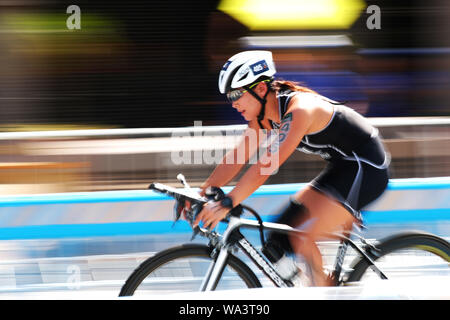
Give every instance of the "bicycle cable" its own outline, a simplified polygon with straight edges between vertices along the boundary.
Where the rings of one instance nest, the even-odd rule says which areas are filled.
[[[250,212],[254,215],[257,220],[259,224],[260,239],[263,247],[265,246],[264,230],[263,221],[259,214],[253,209],[245,205],[241,205],[243,204],[239,205],[244,209]]]

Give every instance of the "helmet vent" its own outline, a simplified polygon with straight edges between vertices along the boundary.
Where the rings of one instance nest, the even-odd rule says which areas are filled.
[[[248,76],[249,72],[245,73],[241,78],[240,77],[238,81],[242,81],[244,79]]]

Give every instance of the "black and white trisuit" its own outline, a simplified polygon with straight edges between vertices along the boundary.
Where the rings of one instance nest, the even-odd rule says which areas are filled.
[[[338,201],[359,220],[362,220],[360,210],[381,195],[386,188],[389,176],[388,168],[390,163],[390,156],[385,150],[377,130],[362,116],[350,108],[316,94],[286,90],[278,93],[278,102],[281,120],[285,114],[290,100],[295,95],[308,95],[304,98],[311,98],[311,94],[318,99],[324,99],[333,105],[334,111],[331,119],[324,129],[304,136],[297,149],[303,152],[317,154],[328,162],[326,168],[314,179],[309,183],[312,187]],[[280,124],[270,121],[273,129],[279,129]]]

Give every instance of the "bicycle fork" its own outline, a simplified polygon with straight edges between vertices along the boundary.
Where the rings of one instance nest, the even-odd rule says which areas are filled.
[[[215,290],[216,287],[224,270],[229,253],[227,248],[222,247],[218,254],[216,258],[214,258],[209,267],[206,275],[201,284],[200,291],[210,291]]]
[[[283,280],[276,270],[267,262],[253,246],[250,242],[249,242],[238,232],[237,232],[234,239],[239,248],[251,259],[260,270],[267,275],[276,286],[281,287],[288,287],[292,285]],[[229,250],[230,246],[222,246],[217,256],[213,260],[209,267],[206,275],[200,287],[200,291],[210,291],[215,289],[220,279],[226,265],[229,254]]]

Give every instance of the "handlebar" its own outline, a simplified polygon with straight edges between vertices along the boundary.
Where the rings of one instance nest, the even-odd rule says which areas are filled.
[[[185,209],[185,202],[189,201],[191,205],[191,209],[185,211],[185,217],[188,222],[192,226],[194,221],[196,217],[200,212],[203,206],[203,204],[207,203],[208,199],[200,196],[197,192],[193,191],[184,189],[175,188],[158,183],[153,183],[149,185],[149,189],[156,191],[160,193],[165,194],[173,198],[177,201],[175,205],[175,211],[176,215],[174,221],[175,223],[180,217],[181,211],[176,207],[180,206],[180,209]],[[194,229],[194,233],[199,232]]]
[[[210,201],[219,201],[225,194],[219,187],[213,187],[206,193],[206,197],[202,197],[198,192],[191,188],[189,186],[186,182],[183,175],[179,174],[177,177],[183,184],[186,188],[175,188],[159,183],[151,183],[148,188],[157,192],[165,194],[173,198],[177,201],[174,207],[180,206],[185,209],[185,217],[191,226],[202,209],[204,204]],[[230,210],[229,215],[239,217],[242,215],[244,209],[248,210],[256,217],[260,224],[261,241],[264,245],[264,240],[262,219],[260,217],[252,208],[240,204]],[[195,226],[192,239],[199,233],[206,235],[213,233],[211,230]],[[191,206],[190,210],[186,210],[185,204],[186,200],[190,202]],[[175,222],[180,218],[180,213],[176,211]],[[228,221],[226,217],[223,221]]]
[[[202,204],[206,203],[208,200],[207,198],[200,196],[197,192],[193,191],[193,190],[189,192],[185,189],[174,188],[160,183],[152,183],[148,188],[152,190],[154,190],[160,193],[166,194],[174,198],[179,201],[182,201],[189,200],[190,202]]]

